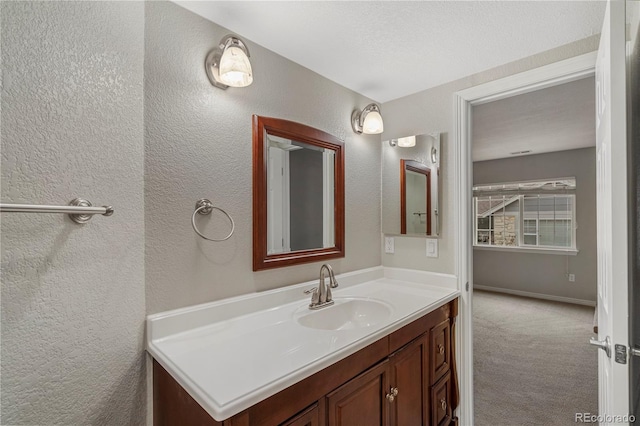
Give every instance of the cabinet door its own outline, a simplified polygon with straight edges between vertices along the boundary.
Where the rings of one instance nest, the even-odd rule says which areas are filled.
[[[314,404],[314,405],[305,410],[301,413],[288,420],[281,425],[283,426],[320,426],[319,411],[318,404]]]
[[[388,407],[389,403],[386,397],[388,388],[389,361],[386,360],[348,382],[326,396],[328,426],[351,426],[355,425],[380,426],[388,424]]]
[[[428,425],[429,403],[428,350],[429,343],[427,333],[413,342],[396,352],[390,357],[391,377],[391,393],[398,392],[390,406],[391,426]]]

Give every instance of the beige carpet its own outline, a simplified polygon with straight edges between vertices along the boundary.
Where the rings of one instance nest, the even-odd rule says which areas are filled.
[[[474,324],[474,380],[475,426],[573,425],[576,411],[597,414],[597,349],[588,344],[589,337],[594,336],[592,325],[594,308],[480,291],[475,291],[473,296]]]

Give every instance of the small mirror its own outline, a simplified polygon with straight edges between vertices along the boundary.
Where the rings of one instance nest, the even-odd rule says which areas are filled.
[[[322,131],[298,123],[272,118],[254,116],[253,132],[254,148],[254,270],[283,266],[344,256],[344,159],[342,141]]]
[[[440,133],[433,133],[420,135],[383,142],[382,224],[384,234],[397,234],[429,236],[440,236],[440,204],[439,200],[440,188]]]

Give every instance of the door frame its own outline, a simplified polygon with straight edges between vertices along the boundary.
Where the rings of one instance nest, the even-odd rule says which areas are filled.
[[[461,350],[456,353],[458,366],[459,365],[461,401],[459,412],[460,424],[469,425],[473,424],[474,415],[473,394],[473,336],[472,313],[473,276],[472,271],[473,250],[472,243],[473,224],[471,211],[472,203],[471,115],[471,107],[581,79],[595,74],[597,51],[594,51],[517,74],[459,91],[454,93],[454,115],[455,119],[454,140],[454,186],[458,195],[454,199],[454,215],[456,250],[456,274],[461,295],[459,315],[459,331],[456,344]]]

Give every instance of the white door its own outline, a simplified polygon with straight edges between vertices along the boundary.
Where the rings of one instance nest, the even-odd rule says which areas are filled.
[[[626,131],[625,6],[625,1],[608,1],[601,37],[596,66],[597,192],[598,286],[597,304],[598,314],[598,339],[601,346],[609,345],[609,350],[599,350],[598,366],[599,374],[599,423],[604,424],[628,424],[629,404],[628,332],[628,267]]]
[[[267,193],[268,228],[267,235],[267,254],[276,254],[290,251],[290,226],[289,222],[290,218],[289,177],[289,152],[277,147],[269,146],[268,155],[268,172],[269,170]]]

